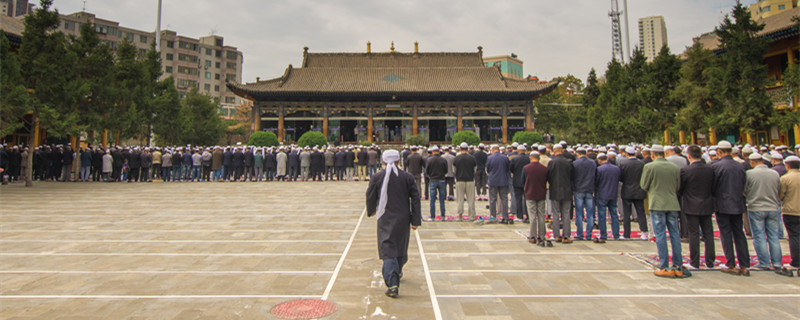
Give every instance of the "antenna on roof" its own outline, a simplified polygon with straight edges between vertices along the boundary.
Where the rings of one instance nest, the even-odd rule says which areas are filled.
[[[217,27],[216,29],[217,26],[216,26],[210,29],[210,35],[216,35],[217,31]]]
[[[86,5],[87,1],[85,0],[83,2],[83,6],[82,11],[85,12],[86,10]]]

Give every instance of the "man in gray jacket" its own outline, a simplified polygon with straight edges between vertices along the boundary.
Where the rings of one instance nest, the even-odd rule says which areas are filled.
[[[780,174],[766,166],[761,155],[756,152],[748,156],[750,165],[753,169],[746,171],[745,193],[747,209],[753,238],[753,245],[757,255],[759,263],[756,267],[763,270],[778,269],[782,268],[782,254],[779,239],[780,219],[780,204],[778,199],[780,186]]]
[[[454,195],[455,175],[455,171],[453,165],[455,159],[454,155],[450,153],[449,147],[443,147],[443,152],[441,157],[445,159],[447,163],[447,169],[448,167],[447,173],[445,176],[445,181],[448,186],[448,192],[447,201],[454,201],[455,199]]]
[[[300,160],[301,176],[303,182],[309,180],[310,173],[311,159],[311,154],[308,146],[306,146],[300,154]]]

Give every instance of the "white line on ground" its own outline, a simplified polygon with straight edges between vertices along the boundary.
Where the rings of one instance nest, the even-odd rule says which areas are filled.
[[[260,274],[329,274],[333,272],[329,271],[241,271],[237,270],[231,271],[213,271],[191,270],[184,271],[150,270],[136,270],[114,271],[90,270],[92,271],[70,270],[59,271],[55,270],[0,270],[0,274],[206,274],[221,275]]]
[[[358,221],[344,250],[335,268],[327,286],[321,298],[323,300],[327,300],[340,271],[346,257],[351,247],[355,237],[366,213],[366,206],[361,214]]]
[[[431,228],[427,228],[421,233],[438,232],[512,232],[517,230],[503,229],[441,229]]]
[[[428,253],[428,255],[447,256],[485,256],[508,255],[523,255],[536,256],[559,255],[613,255],[624,256],[624,253],[616,252],[594,252],[572,251],[564,251],[560,252],[556,251],[550,252],[440,252]],[[645,254],[653,253],[651,252],[646,252]],[[492,240],[484,240],[488,242]]]
[[[190,239],[168,240],[164,239],[148,240],[122,239],[117,240],[111,239],[101,239],[97,240],[83,239],[46,239],[42,240],[36,239],[0,239],[0,242],[10,242],[17,243],[21,242],[28,243],[34,243],[38,242],[43,243],[63,243],[67,242],[74,243],[344,243],[344,240],[309,240],[297,239],[267,240],[212,240]]]
[[[136,299],[292,299],[315,298],[319,298],[319,295],[0,295],[0,299],[123,299],[127,300]]]
[[[492,243],[499,242],[520,242],[522,241],[517,238],[513,239],[434,239],[424,240],[427,242],[433,242],[437,243],[448,242],[488,242]]]
[[[198,257],[213,256],[251,257],[256,256],[337,256],[341,253],[82,253],[72,252],[66,253],[44,252],[38,253],[0,253],[0,256],[198,256]]]
[[[650,273],[654,270],[651,269],[647,270],[504,270],[482,269],[474,269],[470,270],[468,269],[466,270],[431,270],[430,273]]]
[[[431,276],[430,270],[428,266],[426,257],[423,249],[422,242],[420,238],[419,232],[414,232],[416,239],[424,271],[432,305],[433,307],[434,315],[436,320],[441,320],[442,316],[436,293],[435,292],[433,282]]]
[[[800,298],[800,294],[747,294],[737,293],[735,294],[598,294],[594,295],[590,294],[564,294],[542,295],[483,295],[479,294],[473,295],[439,295],[438,298],[450,299],[454,298],[459,299],[475,298],[480,299],[505,298],[643,298],[647,299],[660,298]]]
[[[303,233],[305,234],[311,231],[316,232],[329,232],[333,233],[346,232],[350,230],[334,229],[294,229],[274,230],[252,229],[187,229],[155,230],[151,229],[147,230],[135,229],[61,229],[57,230],[39,229],[10,229],[6,228],[5,230],[0,230],[0,234],[5,233]]]

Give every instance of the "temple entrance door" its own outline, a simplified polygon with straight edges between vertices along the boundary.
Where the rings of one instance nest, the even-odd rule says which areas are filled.
[[[357,120],[340,120],[340,136],[341,142],[357,142],[356,134],[355,132],[357,125]]]
[[[477,132],[479,136],[481,140],[482,141],[491,141],[490,128],[490,120],[473,120],[473,122],[476,128],[476,134]]]
[[[447,120],[429,120],[429,141],[434,142],[445,142],[447,134]]]
[[[402,120],[385,120],[385,128],[384,133],[385,137],[385,141],[394,142],[403,142],[402,133]]]
[[[294,141],[297,141],[304,133],[309,131],[311,130],[312,122],[311,120],[296,120],[295,123]]]

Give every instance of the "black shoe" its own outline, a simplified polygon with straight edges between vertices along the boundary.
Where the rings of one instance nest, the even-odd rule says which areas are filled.
[[[553,247],[553,245],[551,241],[549,240],[547,240],[546,243],[546,247]]]
[[[385,293],[385,295],[391,298],[396,298],[398,295],[398,287],[396,286],[392,286],[394,287],[390,287]]]

